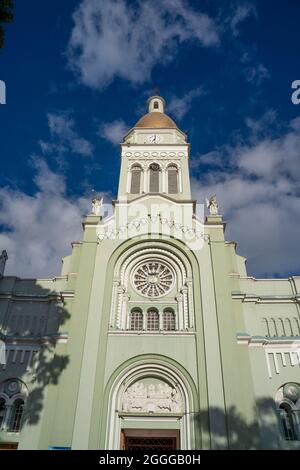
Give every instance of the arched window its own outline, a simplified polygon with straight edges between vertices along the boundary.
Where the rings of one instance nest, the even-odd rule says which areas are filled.
[[[16,399],[13,405],[10,423],[10,426],[9,431],[12,432],[19,432],[21,427],[24,408],[24,400],[20,399]]]
[[[155,100],[153,108],[155,109],[159,109],[159,103],[156,101]]]
[[[279,407],[280,417],[282,425],[282,428],[285,440],[297,440],[297,436],[295,430],[295,426],[293,418],[293,413],[290,405],[286,403],[281,403]]]
[[[165,309],[163,313],[163,330],[172,331],[176,329],[175,318],[175,314],[173,310],[171,309]]]
[[[170,194],[174,194],[178,193],[178,170],[176,166],[177,165],[170,165],[167,170],[168,172],[168,193]]]
[[[131,168],[131,191],[129,191],[133,194],[138,194],[140,193],[141,181],[141,176],[142,168],[138,165],[136,165]]]
[[[150,166],[150,177],[149,192],[152,193],[158,193],[159,191],[159,178],[160,168],[158,164],[154,163],[153,162]]]
[[[0,398],[0,431],[4,422],[6,411],[6,403],[4,399],[5,398]]]
[[[142,311],[138,309],[135,309],[131,311],[130,320],[130,330],[136,331],[137,330],[142,330],[143,328],[143,315]]]
[[[153,331],[155,330],[159,330],[159,314],[157,310],[155,309],[149,309],[147,313],[147,330]]]

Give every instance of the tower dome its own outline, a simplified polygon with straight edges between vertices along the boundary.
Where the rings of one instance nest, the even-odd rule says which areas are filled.
[[[134,127],[139,128],[177,128],[176,123],[168,116],[164,112],[165,101],[162,97],[158,96],[152,96],[147,100],[148,106],[148,113],[141,117],[135,125]]]

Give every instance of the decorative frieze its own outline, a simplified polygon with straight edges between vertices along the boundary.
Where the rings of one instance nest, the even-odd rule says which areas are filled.
[[[155,223],[159,222],[163,226],[168,226],[169,228],[174,230],[174,234],[176,237],[176,232],[182,234],[186,234],[189,240],[195,240],[193,239],[203,240],[207,242],[209,241],[209,235],[204,233],[203,231],[196,230],[195,228],[178,223],[172,219],[165,218],[158,214],[157,216],[149,215],[148,214],[148,218],[144,218],[136,219],[130,222],[123,226],[109,230],[105,227],[99,226],[97,230],[97,236],[99,243],[105,239],[125,239],[129,237],[129,231],[131,236],[144,233],[148,233],[148,223]]]
[[[160,382],[156,385],[152,383],[146,386],[141,380],[128,387],[124,393],[122,403],[122,411],[125,412],[159,413],[182,413],[182,401],[180,393],[177,389],[172,387],[165,382]]]
[[[187,157],[187,154],[184,152],[178,152],[170,151],[172,152],[164,151],[160,151],[162,152],[156,151],[134,151],[126,151],[122,154],[129,159],[142,158],[149,159],[156,158],[160,158],[164,159],[169,158],[173,159],[176,158],[180,158]]]
[[[275,374],[280,374],[280,369],[288,366],[293,367],[298,367],[299,369],[300,363],[300,349],[296,349],[288,348],[285,349],[281,348],[265,348],[265,356],[267,365],[268,375],[270,379],[275,371]]]
[[[276,374],[280,374],[280,369],[287,367],[300,367],[300,340],[291,338],[269,338],[257,336],[252,336],[247,334],[237,333],[237,340],[238,344],[246,345],[250,348],[257,347],[263,348],[265,355],[267,369],[269,378],[272,378],[274,373]]]

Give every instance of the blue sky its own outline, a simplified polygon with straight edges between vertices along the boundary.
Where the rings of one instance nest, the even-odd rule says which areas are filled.
[[[116,196],[120,164],[118,143],[122,134],[144,113],[146,100],[156,87],[167,102],[167,111],[188,135],[191,146],[191,172],[194,197],[203,202],[205,197],[216,192],[222,213],[227,221],[226,239],[238,241],[238,252],[248,258],[248,274],[259,276],[286,276],[300,272],[299,250],[300,228],[300,107],[291,102],[292,82],[300,79],[299,29],[300,3],[294,0],[284,2],[151,0],[138,1],[112,0],[72,0],[45,2],[15,1],[15,20],[6,29],[5,47],[0,52],[0,79],[5,81],[7,89],[7,105],[0,105],[0,187],[1,222],[0,248],[8,251],[7,273],[28,276],[51,276],[59,273],[61,256],[70,253],[70,241],[81,238],[81,217],[88,209],[92,189],[105,193],[107,199]]]

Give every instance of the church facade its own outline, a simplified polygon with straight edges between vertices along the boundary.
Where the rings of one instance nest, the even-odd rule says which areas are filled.
[[[37,449],[189,449],[300,449],[300,275],[284,279],[256,279],[247,275],[245,261],[236,251],[236,243],[225,240],[225,225],[214,196],[207,200],[208,216],[204,216],[203,206],[192,200],[189,170],[189,147],[187,137],[164,111],[165,102],[160,96],[148,99],[148,111],[124,137],[121,147],[121,164],[118,197],[113,203],[113,211],[107,211],[101,200],[94,198],[91,213],[83,221],[83,239],[72,243],[72,254],[64,258],[61,274],[51,279],[22,279],[4,274],[6,252],[0,258],[0,337],[2,349],[0,369],[0,448]]]

